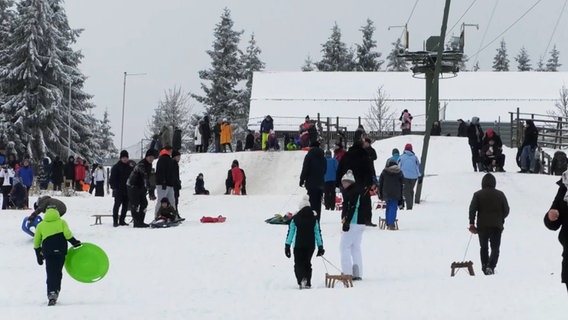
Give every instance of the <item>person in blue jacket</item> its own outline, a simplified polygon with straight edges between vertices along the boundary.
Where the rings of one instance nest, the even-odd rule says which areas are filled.
[[[330,149],[325,151],[326,167],[326,171],[324,177],[324,205],[326,210],[335,210],[335,202],[336,194],[335,190],[336,186],[336,174],[338,166],[338,160],[332,157]]]
[[[401,155],[398,161],[398,164],[402,172],[404,178],[403,187],[403,192],[407,210],[412,210],[414,201],[414,188],[417,181],[421,184],[421,178],[420,163],[416,155],[414,154],[412,145],[409,143],[405,145],[403,154]]]
[[[29,191],[33,183],[34,177],[34,172],[32,167],[31,167],[28,159],[24,159],[22,165],[18,171],[18,175],[21,179],[22,184],[26,187],[26,191],[27,191],[26,195],[29,194]],[[29,207],[29,200],[27,195],[25,198],[25,208]]]
[[[287,258],[291,258],[291,245],[294,244],[293,252],[294,254],[294,272],[300,289],[307,289],[311,288],[312,267],[311,263],[311,259],[315,250],[315,244],[318,247],[317,256],[323,256],[325,252],[322,238],[318,221],[315,213],[310,206],[307,196],[304,196],[300,203],[298,212],[291,219],[285,243],[285,254]]]

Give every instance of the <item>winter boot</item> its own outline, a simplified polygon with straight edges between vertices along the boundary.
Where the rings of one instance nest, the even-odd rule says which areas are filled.
[[[54,291],[52,291],[48,293],[48,306],[54,306],[56,304],[58,296],[58,292]]]

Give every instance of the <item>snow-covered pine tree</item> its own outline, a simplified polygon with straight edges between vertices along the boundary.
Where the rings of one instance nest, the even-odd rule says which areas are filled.
[[[323,53],[321,61],[315,63],[319,71],[353,71],[355,64],[353,60],[353,52],[349,49],[347,47],[345,43],[341,41],[341,31],[336,22],[332,29],[332,33],[326,43],[322,44],[322,53]]]
[[[191,138],[193,134],[191,122],[192,108],[190,101],[190,95],[177,86],[172,89],[168,89],[164,94],[164,98],[159,103],[158,107],[149,124],[149,134],[147,134],[147,138],[151,138],[154,134],[159,134],[164,126],[170,126],[174,129],[178,128],[182,130],[182,144],[185,145],[187,141]]]
[[[8,57],[5,49],[8,45],[8,38],[10,34],[13,27],[13,19],[14,15],[13,8],[13,0],[0,0],[0,73],[2,72],[1,70],[5,67],[8,62]],[[4,102],[4,91],[0,82],[0,107]],[[0,144],[3,144],[3,140],[0,140]],[[5,122],[0,119],[0,123]]]
[[[539,60],[537,64],[537,68],[534,70],[540,72],[546,71],[545,68],[544,63],[542,55],[539,59]]]
[[[550,52],[550,57],[547,62],[546,65],[546,71],[553,72],[557,72],[559,68],[561,65],[559,62],[559,52],[556,47],[556,45],[554,45],[552,50]]]
[[[372,50],[377,47],[377,42],[373,38],[373,34],[376,29],[372,20],[367,19],[367,24],[360,29],[363,35],[362,38],[362,44],[357,44],[357,59],[356,64],[355,71],[379,71],[381,66],[385,61],[379,59],[382,54],[377,51]]]
[[[110,158],[117,157],[119,152],[113,141],[114,134],[112,131],[109,116],[108,110],[105,110],[102,121],[101,120],[98,135],[101,140],[100,153],[100,157],[106,159]]]
[[[526,50],[524,46],[523,46],[520,51],[518,55],[515,58],[516,62],[517,60],[518,65],[517,67],[518,71],[530,71],[532,70],[532,66],[530,62],[530,59]]]
[[[311,72],[316,70],[316,67],[313,61],[312,60],[310,55],[308,55],[304,62],[304,64],[301,69],[304,72]]]
[[[386,71],[390,71],[399,72],[407,71],[409,70],[408,66],[408,62],[403,58],[399,57],[398,54],[401,49],[404,49],[400,37],[397,41],[392,43],[393,48],[387,57],[387,66]]]
[[[509,71],[509,60],[507,56],[507,52],[505,40],[503,38],[500,43],[500,47],[497,49],[497,53],[494,59],[493,67],[493,71]]]
[[[1,70],[0,80],[6,94],[5,102],[0,108],[6,123],[1,133],[9,142],[13,142],[19,155],[39,159],[45,156],[65,156],[70,153],[89,159],[97,154],[99,146],[91,139],[98,123],[87,111],[94,106],[88,100],[92,97],[81,91],[85,78],[78,68],[82,56],[80,52],[73,51],[71,47],[80,31],[71,29],[68,24],[66,14],[59,0],[29,0],[18,3],[15,25],[9,39],[9,45],[5,48],[10,62]],[[67,148],[68,119],[71,119],[71,152]],[[72,93],[72,103],[69,109],[68,96],[70,84]]]
[[[257,45],[253,34],[252,34],[245,52],[241,58],[241,62],[243,67],[243,79],[246,80],[246,85],[241,95],[243,108],[241,114],[238,114],[238,119],[245,119],[245,121],[239,123],[239,127],[245,128],[247,127],[250,108],[250,102],[252,89],[253,73],[264,69],[265,63],[260,59],[261,49]]]
[[[227,117],[234,124],[240,124],[248,122],[248,119],[238,119],[239,115],[244,114],[242,100],[242,90],[238,86],[239,82],[242,78],[243,70],[240,58],[242,53],[238,46],[243,31],[233,31],[233,23],[229,9],[225,8],[221,16],[221,21],[215,26],[214,33],[213,49],[206,52],[211,58],[211,69],[199,71],[199,77],[208,83],[201,82],[201,87],[204,93],[203,95],[191,94],[191,96],[206,107],[207,112],[213,120]]]

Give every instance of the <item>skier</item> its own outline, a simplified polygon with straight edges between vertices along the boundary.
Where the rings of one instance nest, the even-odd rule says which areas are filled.
[[[505,194],[501,191],[496,189],[496,178],[490,173],[486,173],[482,179],[482,189],[474,193],[469,208],[469,214],[470,232],[479,236],[480,247],[480,255],[483,274],[490,275],[494,274],[498,260],[500,251],[501,236],[503,231],[503,226],[505,219],[509,213],[509,206]],[[489,242],[491,247],[491,253],[489,256]],[[475,225],[476,214],[477,216],[477,228]]]
[[[299,211],[293,217],[290,223],[285,244],[285,256],[291,258],[291,246],[294,242],[293,254],[294,252],[294,272],[300,289],[307,289],[311,288],[311,282],[312,272],[311,259],[315,250],[315,244],[318,247],[317,256],[323,256],[325,252],[321,235],[319,224],[315,213],[310,206],[307,196],[304,196],[299,206]]]
[[[67,246],[66,241],[70,242],[75,247],[81,246],[81,242],[74,238],[65,220],[61,219],[59,212],[54,208],[49,208],[46,212],[44,220],[37,225],[35,232],[33,244],[36,255],[37,263],[43,265],[44,259],[46,264],[48,305],[50,306],[55,305],[61,289],[62,271],[64,264],[67,251]]]

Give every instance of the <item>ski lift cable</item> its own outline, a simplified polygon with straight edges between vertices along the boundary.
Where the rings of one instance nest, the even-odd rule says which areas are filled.
[[[405,24],[405,26],[407,26],[411,19],[419,2],[419,0],[416,0],[414,4],[412,9],[411,10],[410,14]],[[405,32],[407,31],[406,28],[404,28],[399,39],[402,39],[404,35]]]
[[[459,23],[468,12],[473,6],[477,1],[478,0],[473,0],[473,1],[470,5],[460,17],[455,23],[446,33],[447,34],[451,33],[451,32]]]
[[[552,41],[554,35],[556,31],[562,16],[568,2],[568,0],[565,0],[562,8],[556,22],[549,40],[545,50],[543,54],[543,57],[545,57],[548,51],[550,45]]]
[[[492,44],[500,38],[514,26],[536,7],[543,0],[538,0],[517,19],[503,31],[487,44],[471,57],[476,56],[481,52],[486,49]]]
[[[478,52],[480,52],[483,45],[488,32],[489,28],[491,25],[494,15],[495,12],[499,2],[499,0],[496,0],[491,13],[488,23],[481,40],[479,47]],[[479,61],[477,58],[476,61],[476,65],[477,65]]]

